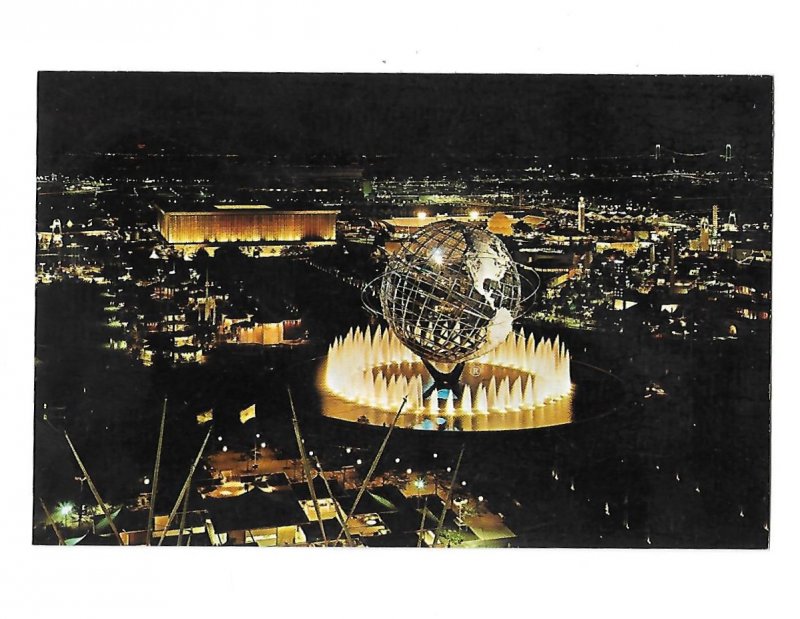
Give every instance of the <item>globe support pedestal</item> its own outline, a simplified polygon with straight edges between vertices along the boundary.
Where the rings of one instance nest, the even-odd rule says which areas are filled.
[[[423,392],[423,398],[428,398],[434,391],[438,391],[442,389],[449,389],[453,394],[454,399],[461,398],[462,390],[459,380],[465,366],[465,362],[458,362],[453,369],[448,372],[440,370],[434,366],[429,361],[422,359],[423,364],[430,374],[433,380],[433,384]]]

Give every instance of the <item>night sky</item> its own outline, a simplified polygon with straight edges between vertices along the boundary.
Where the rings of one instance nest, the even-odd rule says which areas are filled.
[[[39,163],[66,153],[131,152],[144,143],[148,151],[163,149],[180,153],[309,156],[326,154],[350,157],[381,154],[414,157],[428,154],[486,156],[496,153],[550,157],[636,155],[651,151],[655,143],[681,152],[721,151],[728,142],[740,155],[762,159],[771,158],[772,128],[772,78],[759,77],[517,76],[490,75],[117,73],[39,73]]]

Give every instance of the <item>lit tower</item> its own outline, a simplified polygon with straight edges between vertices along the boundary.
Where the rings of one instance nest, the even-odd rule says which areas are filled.
[[[656,144],[655,149],[655,159],[658,160],[660,159],[661,155],[661,146],[660,144]]]
[[[718,205],[712,205],[712,238],[717,239],[719,231],[718,223],[719,209]]]
[[[707,252],[710,250],[709,231],[709,223],[707,217],[702,217],[700,223],[699,251]]]
[[[732,149],[731,144],[726,144],[725,149],[724,161],[730,161],[732,158]]]
[[[726,223],[722,224],[721,228],[721,232],[738,232],[737,218],[735,212],[731,211],[727,219]]]
[[[210,284],[208,276],[208,270],[206,270],[205,287],[205,296],[203,305],[205,322],[210,322],[215,325],[216,322],[216,298],[210,295]],[[198,306],[198,315],[200,311],[199,304]]]
[[[585,233],[585,210],[586,206],[584,197],[579,197],[578,206],[577,227],[580,232]]]
[[[63,247],[63,231],[60,219],[54,219],[50,227],[51,231],[51,235],[50,240],[51,247]]]
[[[675,254],[675,240],[672,231],[670,231],[669,240],[670,261],[669,274],[669,285],[671,289],[675,286],[676,273]]]

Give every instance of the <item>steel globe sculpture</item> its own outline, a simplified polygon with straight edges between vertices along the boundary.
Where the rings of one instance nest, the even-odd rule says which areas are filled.
[[[389,259],[384,272],[379,278],[380,311],[365,304],[372,312],[380,314],[400,341],[423,360],[438,388],[447,387],[459,394],[458,378],[466,361],[486,354],[505,341],[512,329],[513,320],[520,314],[523,299],[520,274],[510,254],[499,238],[475,224],[446,220],[427,225],[408,238]]]

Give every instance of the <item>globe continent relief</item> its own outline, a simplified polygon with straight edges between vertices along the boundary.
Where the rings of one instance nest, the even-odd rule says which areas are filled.
[[[425,360],[443,363],[457,363],[484,355],[505,340],[519,311],[521,294],[520,277],[513,259],[499,238],[477,225],[446,220],[427,225],[405,240],[389,260],[381,280],[380,299],[382,313],[396,335],[406,346]]]

